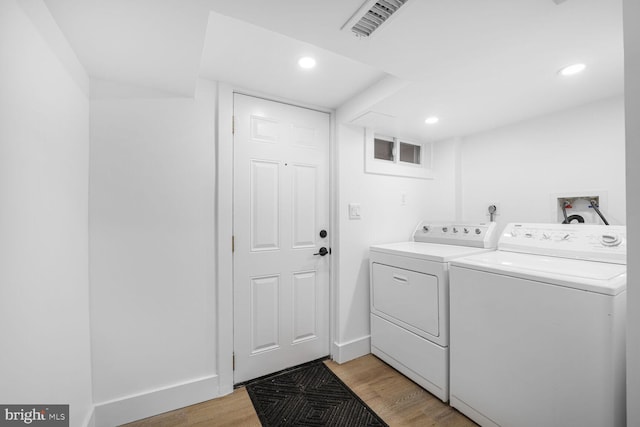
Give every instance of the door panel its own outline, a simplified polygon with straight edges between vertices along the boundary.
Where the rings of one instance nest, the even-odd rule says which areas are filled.
[[[292,165],[293,172],[293,248],[304,248],[315,247],[316,225],[315,213],[320,207],[316,205],[317,197],[316,193],[317,183],[315,166],[299,165]]]
[[[279,276],[271,276],[273,277],[251,278],[251,285],[251,353],[254,354],[264,351],[279,347],[279,339],[278,335],[279,327],[278,305],[279,301]]]
[[[255,142],[277,143],[279,138],[278,136],[279,124],[276,120],[255,116],[251,116],[251,139]]]
[[[294,343],[317,337],[317,326],[316,321],[318,317],[316,312],[318,299],[317,298],[317,289],[316,274],[313,270],[312,272],[303,272],[294,274],[294,284],[293,288],[294,296],[294,307],[293,326],[294,330],[293,341]]]
[[[297,145],[310,148],[318,148],[322,146],[322,144],[317,138],[318,133],[316,129],[311,127],[300,126],[292,125],[292,142]]]
[[[252,250],[256,251],[279,249],[279,208],[279,189],[280,185],[279,170],[279,164],[274,162],[251,160],[251,189],[250,193],[251,197],[250,203],[251,221],[251,232]]]
[[[236,94],[234,98],[235,133],[234,138],[234,324],[235,383],[241,382],[325,356],[329,354],[329,280],[330,256],[317,256],[320,247],[329,247],[329,239],[319,237],[320,229],[329,230],[328,152],[329,148],[330,122],[328,114],[248,96]]]

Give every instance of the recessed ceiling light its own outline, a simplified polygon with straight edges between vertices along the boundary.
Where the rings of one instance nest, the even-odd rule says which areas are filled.
[[[581,63],[577,63],[579,64],[575,64],[562,68],[558,73],[564,76],[569,76],[577,74],[583,71],[586,67],[586,65]]]
[[[425,119],[425,123],[428,124],[434,124],[439,122],[439,118],[434,116],[432,116]]]
[[[310,57],[303,57],[299,59],[298,64],[301,68],[308,69],[314,68],[316,65],[316,61],[314,58]]]

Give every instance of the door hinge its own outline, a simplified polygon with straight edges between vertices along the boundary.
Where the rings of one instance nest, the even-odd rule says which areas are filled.
[[[235,353],[233,353],[232,356],[232,370],[235,370]]]
[[[232,236],[232,252],[236,251],[235,250],[235,236]]]

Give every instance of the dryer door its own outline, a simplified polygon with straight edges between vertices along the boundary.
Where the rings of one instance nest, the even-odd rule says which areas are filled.
[[[397,324],[408,326],[410,330],[417,329],[421,336],[431,335],[437,338],[440,334],[438,300],[438,280],[436,276],[377,263],[372,263],[372,298],[373,312]]]

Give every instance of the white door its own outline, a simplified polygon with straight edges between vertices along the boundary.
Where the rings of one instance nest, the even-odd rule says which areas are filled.
[[[234,382],[238,383],[322,357],[329,354],[329,279],[330,255],[319,256],[322,247],[329,249],[329,197],[328,160],[330,133],[330,116],[325,113],[239,94],[234,94],[234,349],[235,361]],[[321,230],[327,231],[326,237],[321,237]]]

